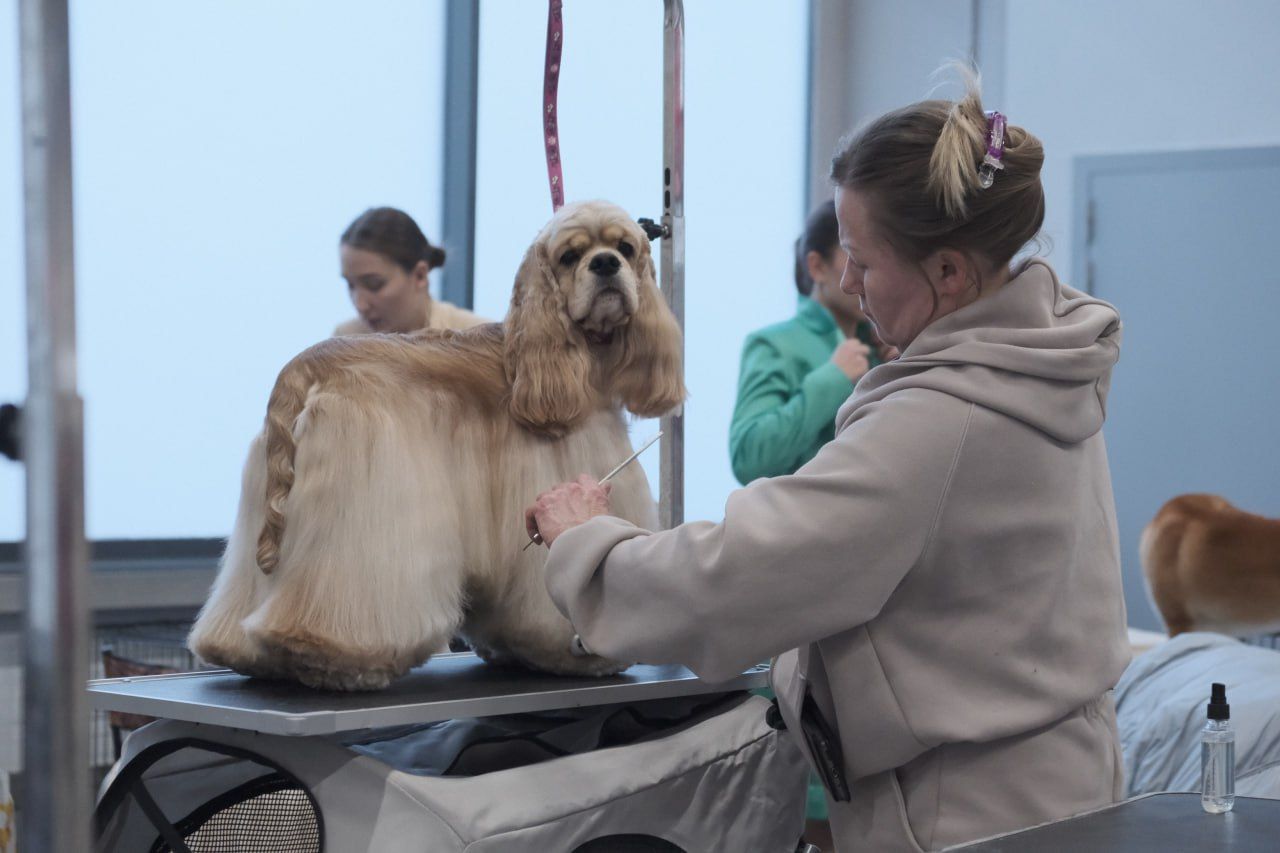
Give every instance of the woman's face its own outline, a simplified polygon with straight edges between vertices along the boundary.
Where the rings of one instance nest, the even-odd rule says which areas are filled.
[[[812,297],[831,313],[842,327],[846,325],[855,326],[865,319],[860,306],[859,297],[855,294],[847,294],[841,290],[840,284],[848,259],[846,252],[838,246],[834,246],[826,259],[817,251],[811,251],[806,258],[809,275],[813,282]]]
[[[863,312],[874,325],[880,338],[903,351],[934,318],[938,305],[933,288],[923,266],[901,260],[891,246],[882,240],[875,231],[866,199],[855,190],[839,188],[836,195],[840,245],[848,255],[839,287],[844,293],[857,296]]]
[[[340,248],[341,275],[347,282],[350,299],[362,319],[376,332],[410,332],[423,328],[427,322],[428,292],[428,265],[422,260],[410,271],[405,270],[387,256],[341,243]]]

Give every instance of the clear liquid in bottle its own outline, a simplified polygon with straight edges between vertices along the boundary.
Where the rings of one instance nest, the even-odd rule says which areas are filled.
[[[1224,731],[1205,731],[1202,742],[1202,807],[1206,812],[1214,814],[1228,812],[1233,808],[1235,796],[1234,791],[1234,733],[1228,729]]]

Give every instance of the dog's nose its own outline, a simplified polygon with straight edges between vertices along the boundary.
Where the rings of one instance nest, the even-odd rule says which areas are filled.
[[[590,271],[602,276],[613,276],[619,271],[621,264],[619,257],[615,254],[610,252],[600,252],[593,257],[590,262],[588,267]]]

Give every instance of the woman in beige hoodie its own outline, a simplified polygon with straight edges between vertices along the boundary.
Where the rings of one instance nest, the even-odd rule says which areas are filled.
[[[333,334],[344,335],[397,332],[406,333],[425,328],[463,329],[489,322],[467,310],[431,297],[428,286],[429,271],[444,266],[446,251],[430,243],[411,216],[395,208],[382,207],[368,209],[350,224],[340,239],[341,272],[358,316],[339,325]]]
[[[1043,216],[1040,142],[1027,131],[984,114],[976,88],[959,102],[927,101],[881,116],[844,145],[833,162],[842,245],[850,255],[841,287],[858,295],[883,340],[902,349],[901,358],[868,371],[836,417],[836,437],[794,475],[758,480],[729,496],[721,523],[694,522],[663,532],[648,532],[608,515],[608,493],[585,477],[542,494],[526,520],[550,546],[547,589],[589,650],[615,659],[684,663],[709,681],[724,680],[760,659],[776,655],[772,676],[787,730],[798,734],[803,706],[839,741],[830,753],[849,795],[827,796],[838,851],[935,849],[1101,807],[1121,797],[1122,768],[1111,691],[1128,660],[1113,500],[1102,431],[1111,368],[1118,358],[1120,320],[1112,306],[1061,284],[1047,264],[1035,261],[1010,269],[1011,258],[1038,232]]]

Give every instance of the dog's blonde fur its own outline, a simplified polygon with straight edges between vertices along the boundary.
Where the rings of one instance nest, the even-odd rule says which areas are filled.
[[[1151,596],[1162,616],[1170,636],[1198,629],[1240,636],[1280,631],[1280,521],[1245,512],[1214,494],[1185,494],[1167,502],[1143,532],[1139,553]]]
[[[316,687],[375,690],[422,661],[460,630],[483,657],[561,673],[601,674],[621,670],[622,662],[570,655],[571,627],[556,610],[543,588],[544,548],[525,550],[523,512],[541,490],[584,472],[600,477],[631,452],[620,407],[646,418],[667,413],[685,398],[680,330],[656,286],[648,241],[622,210],[596,201],[564,208],[539,234],[520,265],[506,321],[466,330],[334,338],[307,349],[283,368],[270,398],[264,431],[252,444],[244,472],[239,513],[212,591],[188,641],[199,657],[249,674],[296,679]],[[646,527],[656,524],[653,500],[641,467],[632,464],[613,480],[611,512]],[[616,258],[617,274],[592,271],[592,260]]]

